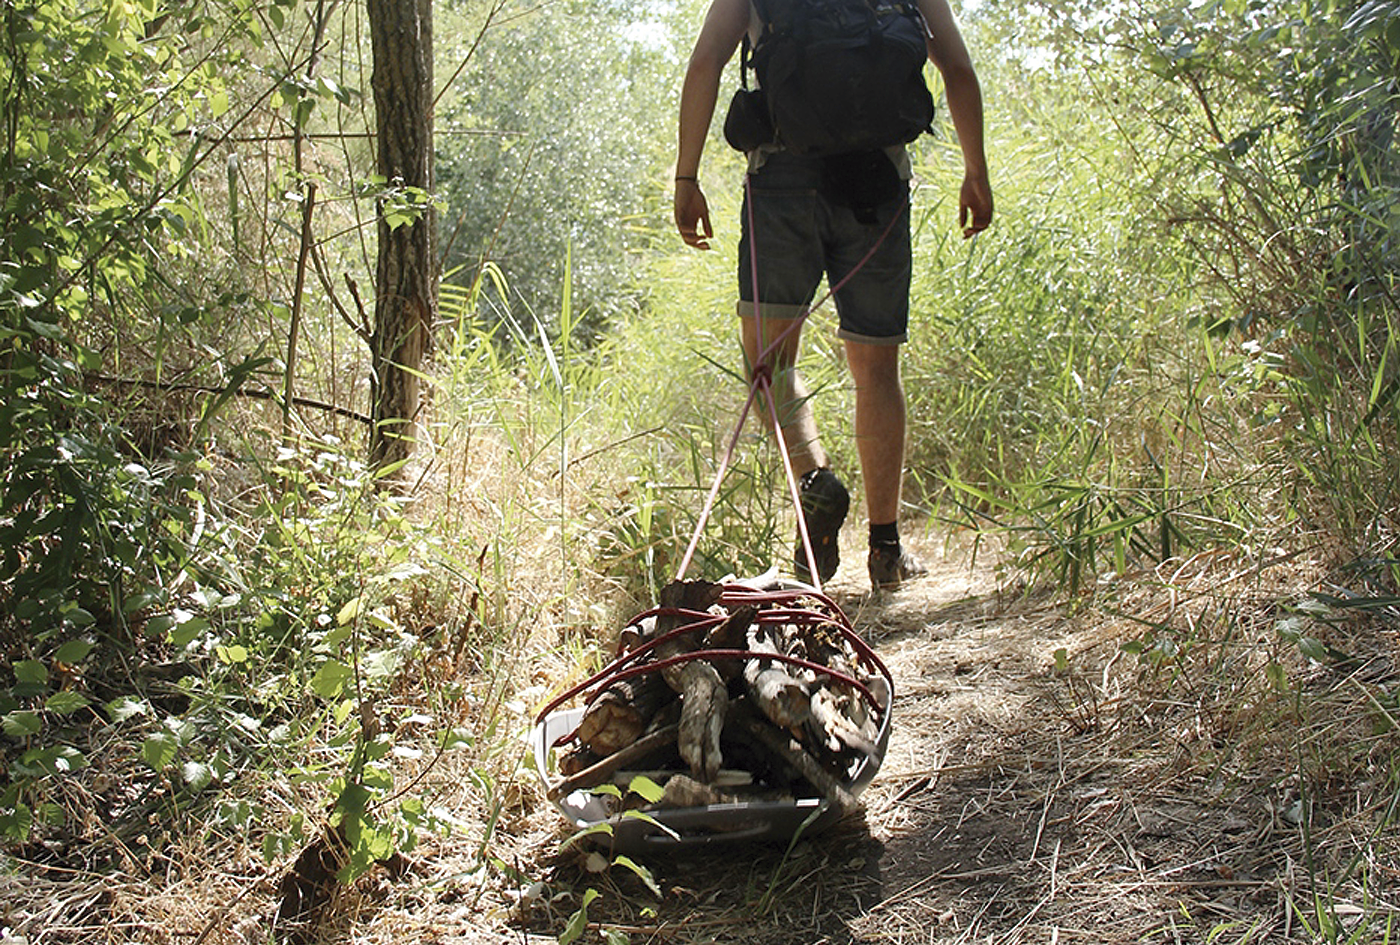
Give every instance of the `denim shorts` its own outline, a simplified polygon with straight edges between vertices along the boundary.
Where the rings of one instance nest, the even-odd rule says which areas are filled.
[[[861,221],[851,208],[834,203],[821,193],[822,173],[820,160],[774,152],[749,179],[743,209],[738,263],[739,303],[736,309],[741,316],[753,316],[754,285],[750,249],[751,238],[757,250],[758,288],[762,316],[784,319],[796,318],[813,300],[824,274],[830,285],[838,285],[857,265],[860,269],[833,295],[839,322],[838,338],[870,344],[897,345],[907,340],[911,262],[907,182],[900,182],[900,196],[877,206],[872,222],[866,214]],[[868,261],[859,265],[888,227],[888,233]]]

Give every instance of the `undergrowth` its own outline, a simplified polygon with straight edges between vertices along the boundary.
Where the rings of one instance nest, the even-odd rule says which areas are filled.
[[[401,495],[363,466],[354,416],[288,430],[267,398],[287,317],[273,236],[252,260],[242,192],[286,193],[277,169],[255,186],[234,160],[213,187],[146,105],[148,78],[125,51],[165,49],[167,71],[198,50],[121,3],[101,23],[49,4],[7,19],[0,331],[1,536],[0,619],[0,827],[5,885],[38,903],[91,879],[180,890],[184,926],[211,931],[254,888],[296,930],[349,922],[342,895],[371,897],[377,877],[414,869],[420,851],[460,850],[454,875],[422,878],[420,895],[480,904],[487,888],[533,889],[540,880],[501,838],[545,831],[521,740],[536,705],[598,664],[622,613],[650,605],[698,538],[690,576],[750,575],[787,562],[793,530],[781,469],[755,415],[747,419],[708,522],[699,518],[745,404],[732,294],[739,160],[716,141],[704,173],[718,234],[711,254],[675,251],[663,221],[670,174],[652,166],[636,202],[640,280],[609,313],[575,308],[573,251],[547,261],[560,285],[512,287],[492,259],[447,274],[419,452]],[[1168,3],[1153,17],[1065,12],[1040,36],[1016,23],[1017,46],[1084,53],[988,62],[998,224],[971,243],[957,238],[950,201],[960,173],[948,132],[916,146],[914,315],[903,375],[911,406],[905,520],[932,535],[958,528],[1006,539],[1006,568],[1073,603],[1077,617],[1121,621],[1115,652],[1089,668],[1060,653],[1053,678],[1069,731],[1139,735],[1162,776],[1265,800],[1296,939],[1394,941],[1400,698],[1395,660],[1400,578],[1393,518],[1400,486],[1395,124],[1396,5],[1372,0],[1342,18],[1302,0],[1272,23],[1227,0],[1205,6]],[[803,363],[834,464],[855,471],[852,399],[828,309],[808,324]],[[53,912],[27,911],[18,935],[96,942],[113,916],[131,939],[158,925],[126,887]],[[214,119],[229,91],[202,52],[198,95],[172,78],[160,107]],[[346,374],[338,326],[319,339],[315,389],[334,401]],[[299,91],[278,81],[274,115],[355,98],[324,83]],[[761,912],[802,879],[786,859],[751,897]],[[228,35],[252,43],[293,4],[278,2],[266,22],[240,11]],[[111,109],[127,109],[98,161],[89,130]],[[23,27],[45,31],[69,73],[34,55]],[[1251,927],[1202,926],[1207,940],[1253,941]],[[1262,577],[1306,559],[1319,562],[1284,587]],[[562,892],[555,933],[588,907]],[[269,234],[295,201],[262,208]],[[993,10],[978,48],[998,49]],[[633,895],[625,875],[605,888],[620,901]],[[213,380],[172,389],[168,372]],[[209,273],[248,270],[231,289]],[[557,311],[501,302],[558,299]]]

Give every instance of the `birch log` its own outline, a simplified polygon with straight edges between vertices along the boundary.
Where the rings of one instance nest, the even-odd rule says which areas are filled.
[[[696,780],[708,783],[715,779],[722,761],[720,742],[728,700],[727,689],[718,671],[708,662],[693,660],[668,667],[661,673],[667,684],[681,696],[682,708],[677,744],[679,752]],[[662,608],[678,608],[703,612],[719,602],[721,585],[700,581],[677,581],[663,588],[658,598]],[[698,629],[695,634],[684,634],[659,646],[655,655],[660,660],[699,649]],[[657,618],[657,634],[663,635],[684,625],[685,617],[663,615]]]

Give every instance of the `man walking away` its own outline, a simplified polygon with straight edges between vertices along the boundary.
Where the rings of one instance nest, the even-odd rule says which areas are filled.
[[[809,402],[809,392],[796,370],[801,325],[793,325],[812,301],[823,274],[836,287],[835,308],[857,399],[854,422],[870,531],[867,565],[872,588],[892,588],[927,571],[901,544],[897,525],[905,447],[905,398],[899,370],[899,349],[907,337],[911,259],[908,201],[909,158],[902,140],[855,154],[802,154],[784,146],[781,126],[773,138],[746,149],[749,180],[741,222],[738,311],[746,362],[753,367],[774,338],[783,337],[769,364],[784,437],[800,490],[818,574],[823,583],[835,573],[839,562],[837,538],[850,502],[840,478],[829,468]],[[775,0],[713,0],[690,58],[681,93],[674,202],[676,228],[687,245],[707,250],[714,231],[698,172],[724,69],[745,36],[757,47],[766,29],[758,11]],[[948,108],[963,154],[964,176],[959,199],[959,223],[966,239],[988,227],[994,204],[983,145],[983,117],[980,85],[948,0],[916,0],[926,31],[927,56],[943,76]],[[798,578],[812,579],[800,541],[794,556]],[[756,249],[758,302],[755,307],[750,240]]]

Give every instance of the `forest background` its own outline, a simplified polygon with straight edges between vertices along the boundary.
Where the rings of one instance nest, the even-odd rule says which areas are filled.
[[[54,869],[84,876],[156,862],[196,835],[218,857],[249,850],[275,876],[330,830],[349,847],[337,866],[345,883],[429,837],[454,836],[477,850],[474,869],[505,884],[530,880],[493,853],[493,831],[520,791],[519,736],[544,698],[597,664],[609,631],[672,577],[745,398],[731,313],[740,163],[716,135],[701,172],[715,212],[717,252],[685,251],[669,223],[675,107],[684,62],[704,9],[695,1],[441,0],[433,8],[435,182],[422,190],[376,169],[369,23],[362,5],[325,0],[5,0],[0,123],[0,538],[0,831],[9,890]],[[1325,561],[1327,577],[1303,598],[1249,602],[1266,627],[1255,674],[1219,685],[1336,738],[1299,745],[1291,766],[1299,784],[1376,816],[1375,835],[1393,838],[1399,794],[1396,519],[1400,422],[1400,163],[1394,141],[1400,85],[1400,4],[1390,0],[1166,0],[1112,4],[985,0],[960,11],[984,88],[997,221],[968,243],[954,228],[961,164],[950,126],[914,144],[915,317],[904,373],[911,406],[905,528],[930,539],[972,541],[1017,593],[1049,593],[1077,614],[1116,613],[1126,586],[1166,589],[1182,562],[1218,561],[1228,571],[1304,555]],[[440,282],[412,459],[390,466],[368,461],[376,233],[432,218]],[[755,574],[789,555],[792,522],[770,443],[750,429],[699,546],[694,575]],[[1144,619],[1121,647],[1156,684],[1220,670],[1209,655],[1242,625],[1227,607],[1210,627]],[[827,310],[819,310],[803,357],[837,466],[855,469],[847,385]],[[1301,709],[1319,667],[1348,673],[1376,658],[1393,667],[1317,720]],[[1395,913],[1367,905],[1342,922],[1323,882],[1306,912],[1323,938],[1391,927]],[[434,800],[444,779],[471,785],[476,813],[446,812]],[[0,915],[5,934],[44,940],[22,910]],[[94,929],[111,918],[95,906],[70,924]]]

